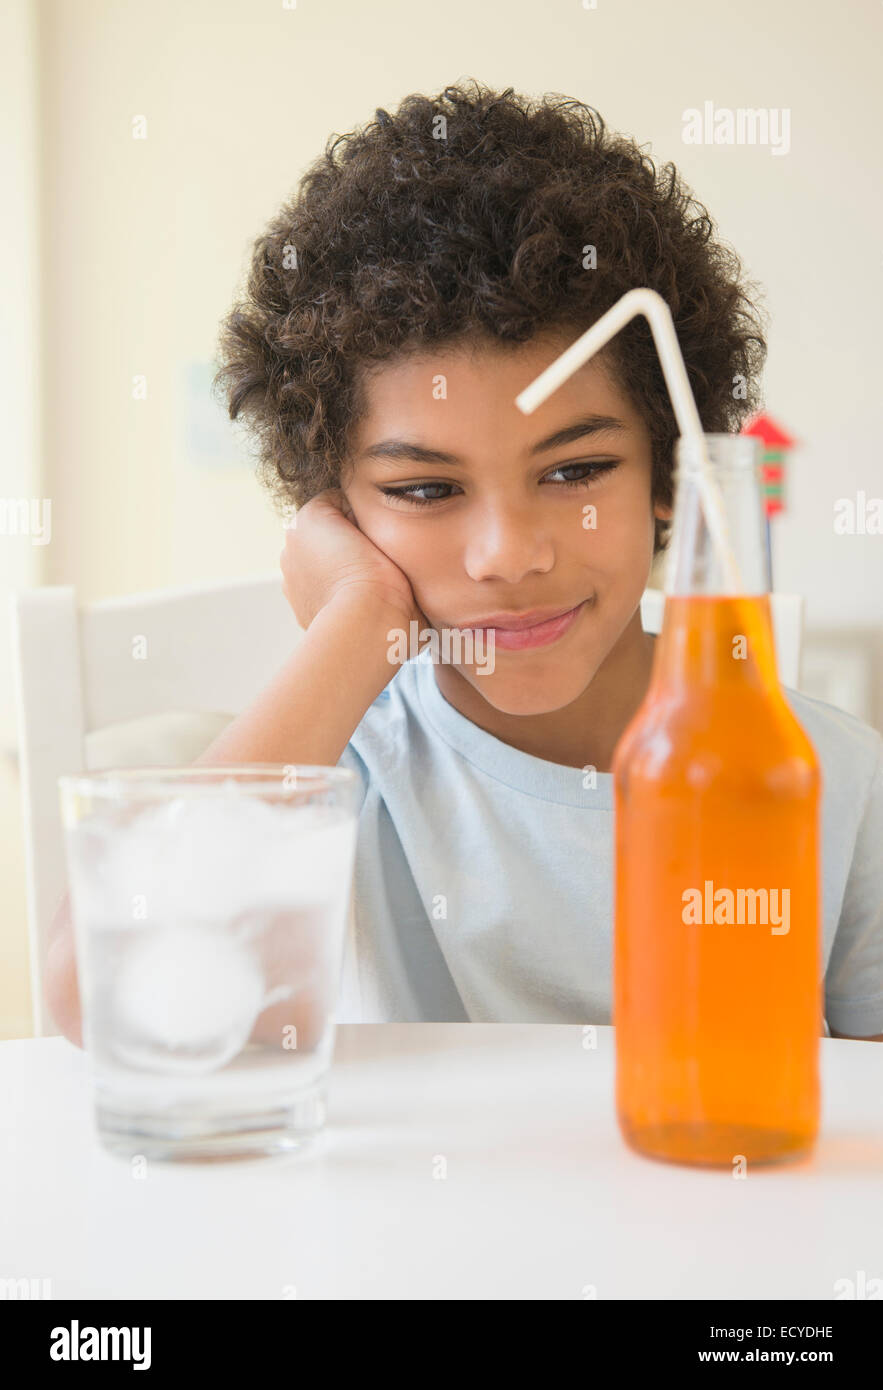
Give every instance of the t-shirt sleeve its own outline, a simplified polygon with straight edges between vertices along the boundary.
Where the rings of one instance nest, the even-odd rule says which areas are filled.
[[[828,1024],[837,1032],[866,1037],[883,1033],[883,739],[878,739],[875,767],[856,837],[854,851],[845,889],[840,917],[825,976],[825,1011]]]
[[[368,770],[365,763],[354,747],[351,741],[349,742],[338,760],[337,767],[348,769],[355,772],[359,782],[357,811],[361,811],[367,791],[369,779]]]

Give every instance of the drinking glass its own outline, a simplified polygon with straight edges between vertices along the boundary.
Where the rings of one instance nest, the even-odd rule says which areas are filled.
[[[344,768],[263,764],[229,767],[137,768],[58,778],[82,1007],[84,1044],[90,1061],[98,1136],[107,1149],[121,1155],[200,1160],[286,1153],[307,1146],[323,1127],[357,830],[358,778]]]

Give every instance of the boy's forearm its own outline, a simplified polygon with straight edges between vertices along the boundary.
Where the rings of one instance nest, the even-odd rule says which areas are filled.
[[[195,765],[264,763],[335,765],[364,714],[398,669],[388,659],[388,630],[405,625],[404,616],[373,602],[341,594],[315,616],[295,651],[268,687],[229,725],[195,761]]]

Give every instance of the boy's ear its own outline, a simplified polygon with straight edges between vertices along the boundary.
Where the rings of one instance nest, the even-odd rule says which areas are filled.
[[[666,521],[671,521],[673,517],[673,508],[669,505],[658,502],[654,504],[653,515],[658,519]]]

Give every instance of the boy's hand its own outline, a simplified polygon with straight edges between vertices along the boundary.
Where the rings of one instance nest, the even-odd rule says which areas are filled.
[[[413,619],[427,627],[428,621],[417,605],[408,578],[359,528],[341,489],[326,489],[297,510],[295,527],[286,530],[285,545],[280,556],[284,592],[300,626],[306,630],[318,612],[340,594],[357,595],[400,615],[405,626]]]

